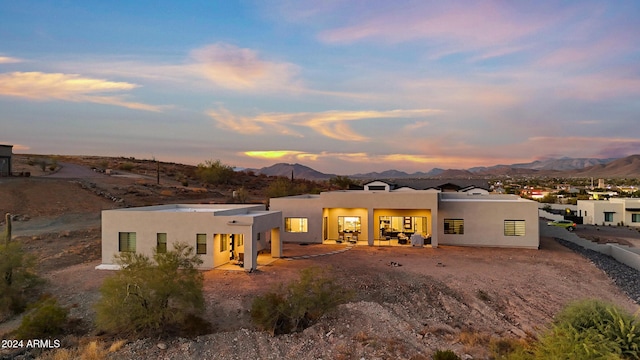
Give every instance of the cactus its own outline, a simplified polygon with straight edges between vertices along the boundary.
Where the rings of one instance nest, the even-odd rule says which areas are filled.
[[[12,234],[12,230],[11,215],[10,213],[6,213],[5,218],[5,236],[4,234],[5,240],[5,244],[8,245],[11,240]]]

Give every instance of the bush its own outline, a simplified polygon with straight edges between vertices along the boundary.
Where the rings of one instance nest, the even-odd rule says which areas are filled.
[[[291,283],[285,287],[281,285],[277,290],[255,298],[252,304],[251,313],[252,318],[258,327],[269,332],[273,335],[300,331],[314,323],[325,313],[340,304],[347,301],[352,294],[335,283],[332,277],[320,268],[314,267],[302,270],[300,280]]]
[[[116,256],[116,261],[122,268],[116,275],[105,280],[100,290],[103,298],[96,305],[97,314],[96,324],[99,329],[112,333],[138,335],[160,335],[176,329],[181,331],[189,327],[188,321],[204,311],[203,284],[203,276],[196,268],[202,261],[191,246],[183,243],[174,244],[174,250],[163,253],[154,252],[155,263],[145,255],[134,253],[122,253]]]
[[[58,305],[56,298],[48,297],[36,303],[30,307],[30,311],[24,316],[20,325],[14,334],[17,339],[25,339],[46,338],[62,334],[67,323],[68,310]]]
[[[640,359],[640,323],[638,318],[613,305],[595,300],[583,300],[569,305],[559,313],[551,326],[528,351],[517,351],[508,359]]]
[[[125,163],[120,164],[118,168],[121,170],[125,171],[129,171],[133,170],[135,166],[134,164],[129,162],[125,162]]]
[[[208,160],[203,163],[198,164],[196,171],[196,176],[202,181],[206,183],[215,185],[220,184],[229,184],[231,180],[235,174],[233,167],[223,164],[218,160],[214,161]]]
[[[434,353],[433,358],[433,360],[460,360],[460,357],[455,354],[452,350],[438,350]]]

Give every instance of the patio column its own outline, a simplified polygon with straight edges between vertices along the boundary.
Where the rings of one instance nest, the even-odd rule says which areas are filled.
[[[280,229],[281,228],[277,227],[271,229],[271,256],[275,258],[281,258],[282,256],[282,242],[280,238]]]
[[[374,209],[372,208],[368,208],[367,211],[367,217],[368,245],[370,246],[374,246],[374,242],[377,231],[378,226],[374,226]]]
[[[432,208],[431,211],[431,224],[432,228],[431,235],[431,242],[432,248],[437,248],[438,246],[438,236],[439,230],[438,213],[437,209]]]
[[[257,270],[257,251],[258,247],[257,242],[257,236],[253,232],[253,226],[249,226],[248,231],[242,232],[245,239],[244,246],[244,268],[246,271]]]

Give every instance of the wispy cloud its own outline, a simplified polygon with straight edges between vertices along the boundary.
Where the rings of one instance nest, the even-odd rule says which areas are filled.
[[[260,58],[255,50],[235,46],[230,44],[218,43],[191,51],[191,56],[195,63],[193,67],[208,79],[220,87],[237,90],[276,89],[291,88],[295,87],[295,77],[298,71],[297,66],[289,63],[264,60]]]
[[[0,74],[0,96],[21,97],[36,100],[61,100],[79,102],[88,102],[120,106],[133,109],[151,111],[160,111],[163,107],[128,101],[121,96],[105,96],[100,94],[106,93],[128,91],[139,86],[125,82],[115,82],[102,79],[89,78],[74,74],[31,72],[13,72]]]
[[[0,64],[4,64],[19,63],[23,62],[23,60],[17,58],[2,56],[0,56]]]
[[[223,108],[216,110],[210,110],[207,114],[213,118],[219,128],[244,134],[269,133],[278,133],[284,135],[303,137],[302,129],[310,129],[329,138],[346,141],[370,141],[369,137],[356,132],[349,126],[349,122],[363,121],[375,119],[389,119],[393,118],[402,120],[427,117],[441,111],[434,109],[420,109],[377,111],[330,111],[314,113],[307,112],[297,113],[266,113],[253,117],[235,115]]]
[[[496,2],[478,2],[461,4],[429,1],[413,3],[409,6],[378,7],[379,11],[373,12],[353,6],[346,11],[363,11],[363,16],[353,17],[351,24],[321,32],[319,37],[322,41],[330,43],[348,43],[366,39],[379,40],[396,43],[420,39],[429,39],[436,45],[463,50],[482,48],[493,48],[492,52],[496,52],[495,46],[502,46],[535,32],[543,27],[546,21],[538,18],[516,16],[509,7]]]

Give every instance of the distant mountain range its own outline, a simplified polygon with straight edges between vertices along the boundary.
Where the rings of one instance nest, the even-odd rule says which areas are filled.
[[[390,179],[413,178],[444,178],[448,179],[499,176],[510,176],[527,175],[573,177],[640,177],[640,155],[634,155],[618,159],[613,158],[607,159],[585,158],[565,158],[506,165],[499,165],[488,167],[475,167],[468,169],[446,169],[435,168],[427,172],[408,173],[396,170],[389,170],[381,172],[359,173],[345,176],[356,179]],[[279,176],[301,178],[312,180],[326,180],[336,176],[336,174],[326,174],[300,164],[280,163],[258,169],[248,169],[244,171],[252,171],[257,174],[264,174],[270,176]]]

